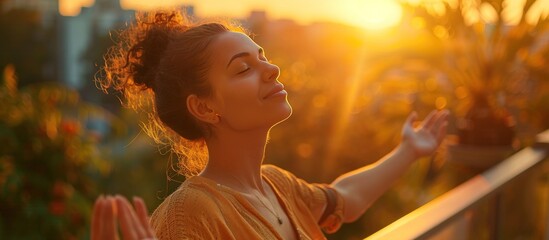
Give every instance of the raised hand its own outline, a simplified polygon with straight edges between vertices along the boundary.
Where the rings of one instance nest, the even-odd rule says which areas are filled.
[[[115,205],[112,197],[110,196],[105,197],[101,196],[96,200],[94,205],[93,210],[91,232],[91,240],[101,240],[99,239],[107,240],[111,240],[118,239],[117,229],[116,226]]]
[[[109,196],[105,197],[101,196],[96,200],[93,211],[91,233],[91,240],[112,240],[119,239],[119,236],[116,224],[118,220],[120,229],[124,240],[134,240],[155,239],[153,231],[149,224],[147,210],[145,204],[141,198],[134,197],[133,201],[135,207],[135,211],[129,202],[123,197],[118,195],[116,196]]]
[[[416,158],[424,156],[431,155],[438,147],[446,134],[446,129],[448,124],[447,119],[449,113],[447,110],[437,111],[435,110],[430,113],[419,126],[414,127],[413,124],[417,119],[417,114],[415,111],[409,115],[402,129],[402,144],[408,145],[413,151]]]

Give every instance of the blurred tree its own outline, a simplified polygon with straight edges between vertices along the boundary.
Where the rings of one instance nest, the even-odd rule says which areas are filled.
[[[165,156],[159,154],[157,149],[143,134],[139,134],[139,118],[130,110],[120,111],[117,117],[104,109],[80,100],[78,92],[56,84],[40,84],[30,85],[19,91],[13,65],[8,65],[4,71],[4,80],[0,88],[0,179],[0,237],[8,239],[85,239],[89,236],[90,213],[93,202],[100,193],[143,197],[152,210],[185,179],[174,175]]]
[[[85,127],[92,118],[109,119],[104,110],[81,102],[77,93],[57,85],[34,85],[19,91],[13,65],[8,65],[4,70],[4,76],[0,91],[0,166],[0,235],[4,239],[66,239],[85,238],[89,235],[88,228],[92,204],[97,194],[97,186],[93,177],[107,174],[110,170],[110,164],[102,158],[96,145],[99,139],[99,135]]]
[[[26,9],[11,9],[6,11],[0,10],[0,32],[4,33],[0,41],[0,69],[4,69],[8,64],[12,64],[18,70],[18,81],[20,86],[25,86],[29,84],[46,81],[51,81],[55,80],[56,68],[54,58],[56,47],[55,23],[51,28],[45,28],[41,22],[41,17],[38,12]]]

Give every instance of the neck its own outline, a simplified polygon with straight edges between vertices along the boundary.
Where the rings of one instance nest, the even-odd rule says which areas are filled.
[[[218,132],[215,136],[206,141],[208,148],[209,158],[208,163],[204,170],[200,175],[212,179],[218,183],[244,193],[249,193],[255,190],[264,193],[261,175],[261,166],[263,161],[268,133],[268,129],[247,132],[229,133]]]

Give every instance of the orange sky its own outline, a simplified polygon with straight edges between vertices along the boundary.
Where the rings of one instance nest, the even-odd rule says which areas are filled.
[[[202,16],[221,15],[225,15],[229,17],[238,17],[247,16],[251,10],[268,9],[269,15],[277,18],[282,17],[295,19],[299,21],[309,21],[320,18],[329,19],[334,7],[336,1],[328,0],[279,0],[275,1],[265,0],[233,0],[229,1],[219,0],[164,0],[160,1],[142,0],[120,0],[123,8],[140,9],[148,9],[166,6],[173,6],[183,4],[194,5],[196,13]],[[77,14],[81,6],[89,6],[93,4],[94,0],[61,0],[61,12],[65,15],[72,15]]]
[[[357,25],[357,21],[362,23],[369,21],[366,25],[375,26],[381,23],[385,25],[393,25],[397,23],[400,18],[400,14],[399,9],[395,9],[394,5],[398,0],[284,0],[233,0],[229,1],[221,0],[164,0],[160,1],[148,0],[120,0],[123,8],[140,9],[140,10],[166,6],[172,6],[182,4],[195,5],[195,12],[200,16],[213,16],[242,17],[247,16],[251,10],[267,10],[269,17],[274,18],[291,18],[299,22],[304,23],[321,20],[326,20],[342,22]],[[60,0],[61,5],[60,7],[62,15],[73,15],[77,14],[81,6],[88,6],[92,5],[94,0]],[[549,0],[540,0],[535,7],[534,15],[545,14],[549,14]],[[520,9],[520,5],[526,0],[506,0],[511,5],[510,9]],[[425,0],[405,0],[411,2],[427,1]],[[432,2],[438,0],[427,0]],[[365,9],[360,12],[359,9]]]

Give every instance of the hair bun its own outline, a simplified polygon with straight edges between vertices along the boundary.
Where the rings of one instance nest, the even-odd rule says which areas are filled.
[[[175,32],[180,31],[184,29],[182,18],[178,12],[157,12],[157,13],[139,16],[137,18],[136,28],[141,30],[134,33],[136,36],[129,36],[133,39],[131,47],[127,53],[126,60],[126,64],[129,68],[129,74],[132,79],[134,84],[148,88],[154,88],[154,82],[157,72],[157,68],[172,37]]]

